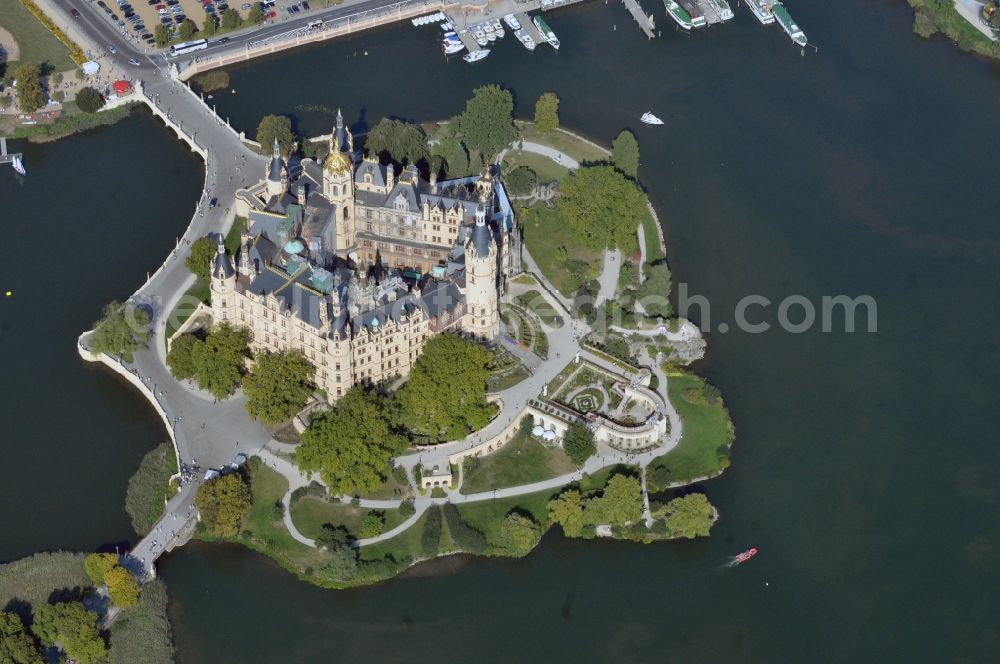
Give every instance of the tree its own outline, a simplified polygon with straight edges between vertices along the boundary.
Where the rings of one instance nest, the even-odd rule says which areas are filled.
[[[282,154],[290,154],[295,139],[291,129],[291,120],[287,116],[267,115],[262,118],[257,129],[256,139],[261,145],[262,154],[271,155],[275,138],[277,138],[279,145]]]
[[[236,10],[229,8],[224,11],[221,18],[221,26],[226,30],[233,30],[239,27],[241,22],[241,18],[239,14]]]
[[[555,93],[547,92],[541,95],[536,102],[534,119],[537,130],[543,134],[547,134],[558,128],[559,124],[559,118],[558,114],[559,98]]]
[[[35,641],[26,629],[19,615],[15,613],[5,611],[0,613],[0,664],[43,664],[44,660],[38,651]]]
[[[426,518],[421,536],[420,548],[421,554],[425,559],[433,558],[438,553],[439,549],[441,536],[442,516],[441,508],[436,505],[432,505],[427,511]]]
[[[606,487],[600,500],[600,506],[603,519],[612,525],[625,525],[638,522],[641,518],[644,506],[640,481],[635,477],[619,474],[613,476]]]
[[[46,97],[41,84],[41,69],[39,65],[26,62],[15,71],[16,85],[16,95],[21,112],[30,113],[46,104]]]
[[[484,162],[492,161],[493,157],[517,138],[518,132],[513,123],[513,99],[510,92],[501,88],[497,85],[486,85],[475,89],[472,98],[467,101],[465,111],[457,117],[457,126],[469,148],[478,152]]]
[[[148,312],[142,308],[114,301],[105,306],[102,318],[95,323],[94,330],[90,337],[90,347],[93,351],[120,357],[127,362],[132,362],[134,348],[139,345],[143,345],[148,341],[150,320]]]
[[[137,603],[140,592],[140,588],[133,574],[123,567],[117,565],[105,574],[104,581],[107,585],[110,598],[114,604],[122,608],[128,608],[133,606]]]
[[[262,24],[265,18],[261,2],[255,2],[252,7],[247,16],[247,22],[256,25]]]
[[[192,37],[196,30],[196,26],[190,18],[186,18],[180,25],[178,29],[178,35],[183,40],[187,40]]]
[[[401,164],[414,164],[421,161],[425,161],[430,157],[423,129],[416,125],[388,118],[382,118],[368,133],[365,143],[370,155],[386,158]]]
[[[636,230],[643,215],[647,214],[644,196],[634,184],[610,166],[581,167],[562,180],[560,187],[561,197],[558,204],[559,216],[571,234],[584,246],[591,249],[618,248],[630,253],[637,245]]]
[[[708,536],[714,517],[714,509],[704,494],[698,493],[693,493],[686,496],[673,499],[665,506],[663,511],[667,527],[672,536],[691,538],[702,536]]]
[[[215,35],[217,28],[215,15],[211,14],[206,14],[201,30],[205,37],[210,37]]]
[[[197,347],[204,343],[192,334],[185,334],[178,337],[171,342],[170,349],[166,359],[167,364],[175,378],[179,380],[184,380],[192,378],[196,375],[197,367],[195,356]]]
[[[193,364],[193,376],[201,388],[209,391],[219,400],[225,399],[232,394],[242,379],[245,360],[248,355],[248,333],[224,323],[215,327],[204,341],[188,342],[177,351],[178,355],[172,364],[168,356],[168,365],[180,367],[182,371],[187,369],[186,361]],[[185,360],[183,353],[190,351],[190,360]],[[176,346],[178,339],[171,346]]]
[[[102,95],[95,88],[87,86],[81,89],[77,92],[75,97],[78,108],[82,111],[90,113],[99,110],[104,103]]]
[[[531,195],[537,184],[537,174],[531,169],[524,166],[519,166],[508,172],[504,178],[506,182],[508,190],[512,195],[521,196]]]
[[[166,46],[172,36],[172,29],[166,25],[160,24],[155,26],[154,31],[154,38],[155,44],[159,47]]]
[[[106,574],[112,569],[118,565],[118,556],[111,553],[94,553],[88,555],[84,561],[84,570],[90,580],[96,585],[104,583]]]
[[[243,388],[247,398],[247,410],[251,416],[271,426],[286,421],[294,415],[303,407],[313,388],[312,380],[315,370],[300,351],[291,351],[286,353],[264,353],[255,356],[255,364],[250,372],[243,380]]]
[[[218,246],[216,241],[208,237],[200,237],[191,245],[190,252],[185,260],[185,264],[189,271],[195,275],[202,278],[208,278],[210,274],[212,263],[218,251]]]
[[[549,520],[562,526],[564,534],[568,537],[580,537],[584,526],[584,502],[580,492],[574,489],[565,491],[549,502]]]
[[[63,603],[42,605],[35,613],[32,629],[44,646],[59,645],[68,657],[82,664],[91,664],[104,658],[107,653],[107,647],[100,633],[98,614],[85,608],[81,602],[67,602]]]
[[[540,525],[531,518],[518,512],[511,512],[504,518],[500,528],[498,547],[498,552],[502,554],[517,557],[525,555],[537,545],[542,533]]]
[[[578,466],[582,465],[586,460],[596,452],[596,446],[593,433],[585,425],[575,422],[570,424],[563,438],[563,448],[567,455],[574,464]]]
[[[401,423],[412,432],[440,441],[454,440],[486,425],[495,411],[485,400],[487,383],[492,372],[493,354],[482,345],[450,333],[443,333],[428,341],[410,373],[408,381],[396,394]]]
[[[365,539],[372,538],[382,534],[385,526],[385,512],[378,510],[374,510],[367,513],[362,520],[360,528],[360,538]]]
[[[454,178],[463,177],[469,174],[469,156],[465,145],[457,139],[452,137],[445,137],[432,146],[432,154],[444,162],[444,167],[448,178]]]
[[[219,537],[235,537],[241,529],[242,521],[252,506],[252,494],[248,483],[240,473],[233,472],[210,479],[198,488],[196,503],[206,529],[211,535]]]
[[[612,162],[619,170],[629,177],[636,178],[639,166],[639,148],[637,140],[631,132],[627,130],[623,130],[612,142]]]
[[[390,459],[405,450],[407,440],[390,427],[389,401],[372,390],[359,385],[348,390],[332,409],[314,418],[301,436],[302,440],[296,451],[296,459],[301,469],[307,472],[317,472],[332,491],[349,495],[371,493],[385,482],[390,472]]]
[[[327,523],[321,526],[320,533],[316,540],[317,543],[331,550],[337,548],[345,547],[349,548],[353,545],[354,539],[344,526]]]
[[[646,278],[636,293],[637,300],[639,300],[648,316],[667,318],[672,315],[672,307],[669,300],[671,288],[671,273],[668,265],[665,260],[646,266]]]

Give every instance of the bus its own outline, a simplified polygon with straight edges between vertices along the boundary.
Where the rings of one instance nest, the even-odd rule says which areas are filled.
[[[172,57],[205,49],[209,46],[206,38],[192,41],[177,44],[170,46],[170,56]]]

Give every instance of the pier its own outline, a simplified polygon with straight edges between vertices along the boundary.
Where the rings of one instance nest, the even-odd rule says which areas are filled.
[[[655,35],[654,31],[655,25],[652,15],[647,15],[637,0],[623,0],[624,5],[646,35],[648,39],[652,39]]]
[[[20,158],[22,153],[8,153],[7,146],[6,137],[0,137],[0,164],[12,163],[15,157]]]

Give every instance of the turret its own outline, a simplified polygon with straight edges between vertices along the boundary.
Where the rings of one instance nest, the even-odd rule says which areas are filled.
[[[476,211],[476,220],[465,247],[466,283],[466,301],[467,311],[463,326],[465,330],[477,336],[487,339],[493,339],[499,332],[497,277],[497,259],[498,249],[491,230],[486,222],[486,208],[481,202]]]
[[[231,319],[230,312],[235,303],[236,272],[226,251],[222,236],[219,234],[216,254],[210,267],[211,277],[211,304],[214,322],[219,323]]]
[[[272,157],[268,164],[266,176],[265,190],[269,196],[280,196],[283,191],[283,180],[285,169],[285,165],[280,155],[280,147],[276,136],[273,143],[273,150]]]

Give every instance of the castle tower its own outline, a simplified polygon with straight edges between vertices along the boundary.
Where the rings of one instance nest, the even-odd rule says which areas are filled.
[[[216,324],[231,320],[230,312],[235,304],[235,296],[236,274],[231,261],[227,255],[222,236],[219,235],[216,255],[213,260],[211,268],[211,281],[210,288],[213,319]]]
[[[499,332],[498,300],[497,291],[497,261],[498,249],[492,233],[486,222],[486,209],[482,199],[476,211],[476,221],[465,247],[466,281],[466,313],[463,328],[470,333],[485,339],[493,339]]]
[[[480,179],[476,182],[476,187],[479,194],[480,201],[488,205],[492,210],[493,192],[493,184],[494,186],[492,171],[490,165],[485,165],[482,170]]]
[[[336,246],[339,253],[344,253],[355,246],[355,228],[353,216],[354,199],[352,149],[352,138],[344,126],[342,115],[338,109],[337,123],[330,140],[330,151],[323,164],[323,194],[331,203],[334,209],[336,225]]]
[[[268,164],[265,183],[265,189],[268,196],[279,196],[283,193],[284,187],[285,165],[280,155],[280,148],[276,137],[273,144],[273,154],[271,159]]]

